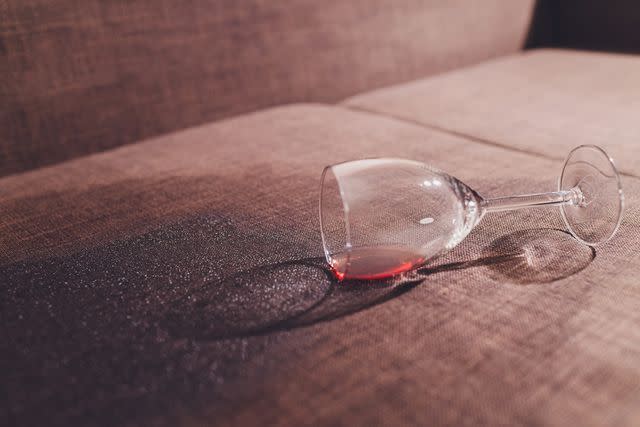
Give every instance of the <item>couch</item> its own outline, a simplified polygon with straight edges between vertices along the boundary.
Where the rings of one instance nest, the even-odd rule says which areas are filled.
[[[289,1],[8,0],[0,3],[0,214],[1,418],[3,425],[527,425],[636,426],[640,424],[640,119],[640,10],[635,2],[407,0]],[[623,177],[627,211],[618,234],[605,245],[590,248],[570,237],[556,209],[504,212],[487,217],[458,247],[420,270],[418,280],[338,284],[324,266],[317,214],[319,175],[325,165],[362,157],[391,156],[421,160],[451,173],[487,197],[554,189],[565,154],[578,144],[601,144],[614,158]],[[486,262],[514,251],[530,253],[529,261]]]

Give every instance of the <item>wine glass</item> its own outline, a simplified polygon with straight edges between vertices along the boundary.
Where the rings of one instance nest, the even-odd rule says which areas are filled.
[[[591,145],[581,145],[572,150],[565,161],[556,191],[552,192],[486,199],[457,179],[437,169],[417,161],[393,158],[368,159],[346,162],[326,167],[322,173],[319,209],[322,239],[326,259],[338,279],[379,279],[396,275],[413,269],[460,243],[487,213],[541,206],[559,206],[567,228],[576,239],[588,245],[596,245],[607,241],[617,232],[622,219],[624,200],[619,175],[612,160],[601,148]]]

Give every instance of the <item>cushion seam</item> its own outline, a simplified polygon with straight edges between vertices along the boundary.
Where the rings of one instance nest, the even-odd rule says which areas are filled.
[[[425,128],[437,131],[465,139],[473,143],[490,146],[501,149],[528,155],[549,160],[562,161],[565,158],[550,156],[537,152],[514,147],[492,140],[475,136],[474,135],[458,131],[437,125],[406,117],[401,115],[384,112],[370,109],[364,106],[345,103],[338,105],[346,109],[363,113],[384,117]],[[636,178],[640,178],[640,176],[618,170],[618,173],[622,176]]]

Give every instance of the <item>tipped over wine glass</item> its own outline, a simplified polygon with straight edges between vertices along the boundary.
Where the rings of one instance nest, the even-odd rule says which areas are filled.
[[[459,244],[487,213],[543,206],[558,206],[570,234],[583,243],[592,246],[606,242],[614,236],[621,223],[624,205],[624,198],[619,175],[611,158],[599,147],[592,145],[582,145],[573,149],[568,155],[559,178],[557,191],[486,199],[457,179],[437,169],[420,162],[394,158],[381,158],[350,161],[326,167],[322,173],[320,201],[320,224],[325,257],[337,278],[369,280],[386,278],[412,270]]]

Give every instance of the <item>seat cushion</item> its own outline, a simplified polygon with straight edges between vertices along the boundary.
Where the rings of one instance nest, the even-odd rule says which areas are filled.
[[[0,307],[2,330],[0,366],[7,414],[16,424],[245,425],[508,425],[519,424],[636,425],[640,419],[640,352],[637,273],[640,267],[640,185],[637,178],[625,177],[628,211],[616,238],[596,249],[581,245],[566,232],[556,208],[489,214],[459,247],[420,271],[409,281],[339,284],[332,279],[323,262],[317,215],[318,181],[323,165],[350,159],[374,156],[399,156],[424,161],[454,174],[487,196],[554,189],[561,162],[482,143],[397,120],[337,107],[298,105],[243,116],[0,180]]]
[[[625,172],[636,175],[640,165],[640,126],[638,116],[640,109],[640,56],[621,55],[560,50],[535,50],[434,77],[359,95],[345,101],[348,106],[391,115],[425,125],[471,136],[492,144],[500,145],[557,159],[563,158],[572,147],[582,144],[595,144],[606,148],[618,162],[618,167]]]

